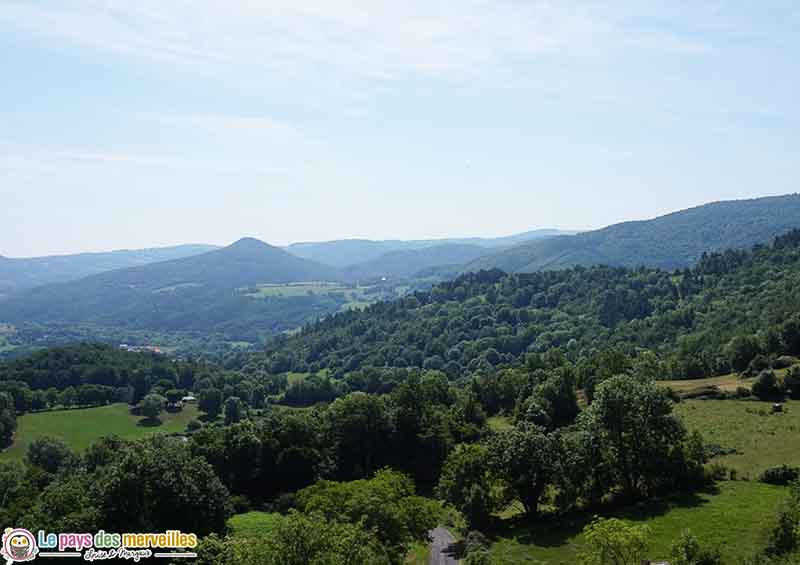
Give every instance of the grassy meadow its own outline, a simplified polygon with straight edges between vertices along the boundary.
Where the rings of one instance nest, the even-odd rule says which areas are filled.
[[[189,421],[198,417],[198,411],[196,405],[188,405],[181,412],[173,413],[163,412],[160,418],[163,424],[154,427],[139,425],[143,417],[131,415],[128,404],[119,403],[100,407],[52,411],[26,414],[18,418],[18,426],[13,444],[0,454],[0,460],[18,460],[24,458],[28,445],[35,439],[44,436],[50,436],[62,439],[74,450],[82,451],[102,436],[116,435],[128,439],[137,439],[157,433],[183,432]]]
[[[719,483],[716,492],[680,496],[663,501],[653,501],[622,510],[606,513],[603,517],[615,517],[646,525],[651,529],[648,557],[652,559],[668,558],[671,545],[687,527],[705,544],[719,546],[725,563],[739,563],[742,557],[753,553],[763,546],[780,504],[786,495],[786,489],[756,482],[736,481]],[[560,518],[547,516],[529,521],[505,520],[501,528],[492,535],[492,563],[498,565],[514,564],[569,565],[577,563],[577,557],[585,546],[581,532],[592,517],[583,514]]]
[[[771,413],[771,403],[748,400],[686,400],[676,405],[675,410],[683,419],[688,429],[700,431],[706,443],[718,444],[726,448],[735,448],[740,453],[719,457],[715,460],[737,471],[739,477],[756,480],[766,468],[784,463],[800,466],[800,401],[788,401],[784,403],[784,411],[780,413]]]

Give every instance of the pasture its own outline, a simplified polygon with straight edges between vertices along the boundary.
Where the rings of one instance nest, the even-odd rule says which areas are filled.
[[[65,441],[74,451],[81,451],[103,436],[115,435],[127,439],[137,439],[159,433],[184,432],[189,421],[198,417],[198,411],[196,405],[188,405],[181,412],[173,413],[163,412],[160,417],[162,425],[153,427],[139,425],[142,418],[131,414],[127,404],[119,403],[101,407],[51,411],[25,414],[18,418],[18,426],[13,444],[0,454],[0,460],[19,460],[24,458],[28,445],[37,438],[45,436],[57,437]]]
[[[720,547],[725,563],[737,563],[763,546],[780,504],[786,495],[786,489],[756,482],[735,481],[719,483],[717,492],[678,496],[662,501],[653,501],[617,511],[609,511],[604,517],[615,517],[646,525],[651,529],[648,557],[652,559],[668,558],[671,545],[687,527],[706,545]],[[581,531],[593,516],[584,514],[572,514],[564,517],[544,516],[535,520],[504,520],[502,526],[491,535],[493,542],[491,549],[492,563],[497,565],[516,564],[563,565],[576,563],[584,544]]]
[[[736,449],[739,453],[720,457],[715,460],[737,471],[738,477],[756,479],[766,468],[781,464],[800,465],[800,401],[786,401],[783,413],[771,413],[771,403],[752,400],[687,400],[675,405],[675,412],[681,416],[689,430],[696,430],[701,433],[705,442]]]

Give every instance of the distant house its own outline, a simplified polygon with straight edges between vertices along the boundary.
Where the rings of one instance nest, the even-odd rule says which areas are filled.
[[[197,401],[196,397],[189,395],[188,396],[184,396],[181,400],[182,403],[192,403],[197,402]]]

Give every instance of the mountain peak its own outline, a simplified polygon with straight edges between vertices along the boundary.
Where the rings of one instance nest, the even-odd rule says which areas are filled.
[[[272,246],[258,239],[251,237],[243,237],[229,246],[228,249],[237,250],[261,250],[274,248]]]

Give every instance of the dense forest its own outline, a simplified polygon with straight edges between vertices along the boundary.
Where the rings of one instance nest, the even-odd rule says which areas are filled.
[[[379,303],[362,311],[340,313],[306,327],[296,335],[273,341],[260,358],[242,357],[244,363],[274,372],[290,371],[315,373],[325,368],[335,378],[366,370],[412,367],[443,371],[452,378],[473,374],[486,374],[522,363],[528,354],[560,349],[576,363],[589,365],[605,350],[618,347],[631,354],[646,349],[659,354],[662,378],[687,378],[728,373],[746,366],[759,354],[775,356],[800,352],[798,312],[800,308],[800,230],[776,238],[772,244],[703,255],[695,268],[671,272],[656,269],[611,267],[583,267],[526,274],[506,274],[498,270],[470,273],[394,302]],[[742,359],[741,338],[755,342]]]
[[[472,271],[498,268],[507,272],[530,272],[548,269],[557,269],[579,265],[587,266],[600,264],[633,267],[642,265],[670,270],[694,266],[704,252],[745,248],[767,241],[791,229],[800,228],[800,195],[790,194],[781,196],[711,203],[647,220],[618,223],[599,230],[527,243],[474,261],[467,268]]]

